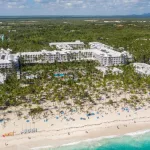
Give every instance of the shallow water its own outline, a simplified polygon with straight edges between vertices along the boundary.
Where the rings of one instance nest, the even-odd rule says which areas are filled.
[[[101,139],[102,138],[92,140],[88,140],[83,142],[71,143],[58,148],[41,148],[38,150],[150,150],[150,132],[145,131],[143,132],[139,132],[122,136],[120,137],[109,137]]]

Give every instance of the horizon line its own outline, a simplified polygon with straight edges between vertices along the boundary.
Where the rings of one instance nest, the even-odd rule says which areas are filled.
[[[29,16],[101,16],[99,17],[103,16],[101,17],[105,16],[103,17],[108,16],[137,16],[146,15],[150,15],[150,13],[146,13],[142,14],[132,14],[122,15],[124,14],[120,15],[115,14],[117,15],[37,15],[39,14],[33,15],[0,15],[0,17],[14,17],[12,16],[16,17]]]

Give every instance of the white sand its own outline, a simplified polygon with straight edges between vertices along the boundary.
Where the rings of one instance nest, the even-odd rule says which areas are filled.
[[[63,144],[75,142],[82,140],[94,138],[102,136],[115,135],[119,135],[131,132],[134,132],[139,130],[150,129],[150,110],[147,105],[147,107],[141,109],[137,111],[130,110],[130,112],[123,111],[119,107],[116,111],[112,107],[109,111],[105,108],[105,112],[97,114],[88,118],[86,117],[86,113],[82,113],[68,114],[67,118],[74,118],[75,121],[70,120],[69,122],[65,120],[63,115],[58,120],[54,117],[49,117],[47,122],[44,122],[44,119],[37,119],[33,121],[29,116],[28,120],[31,122],[26,122],[27,119],[22,119],[18,120],[13,113],[6,116],[9,118],[11,118],[11,120],[7,122],[4,128],[4,123],[0,123],[0,135],[10,132],[15,132],[15,136],[9,137],[0,137],[0,150],[14,150],[21,149],[21,150],[35,147],[51,145],[54,146],[59,146]],[[21,131],[25,129],[29,129],[31,128],[37,128],[38,132],[36,133],[20,134]],[[80,117],[86,118],[86,120],[80,120]],[[99,119],[96,118],[99,117]]]
[[[85,104],[84,108],[80,114],[80,109],[76,112],[71,112],[67,109],[62,108],[54,109],[53,104],[49,102],[41,106],[45,108],[48,108],[48,110],[41,114],[36,116],[36,118],[32,118],[28,114],[28,110],[20,106],[21,107],[16,108],[12,107],[5,111],[1,111],[0,112],[0,119],[4,118],[5,122],[0,123],[0,150],[27,150],[31,148],[43,146],[60,146],[64,144],[81,141],[83,140],[95,138],[104,136],[117,135],[121,135],[126,133],[133,132],[140,130],[150,129],[150,104],[143,100],[150,96],[147,94],[141,97],[141,95],[138,96],[145,105],[146,106],[137,106],[142,108],[137,111],[128,107],[130,111],[128,112],[121,109],[125,105],[118,102],[121,105],[117,108],[106,105],[102,102],[92,107],[89,103]],[[120,96],[110,95],[113,100],[120,101],[123,97],[129,98],[132,94],[126,94],[122,93]],[[22,134],[20,133],[26,129],[31,129],[36,128],[38,132],[34,133]],[[15,135],[11,137],[2,137],[2,135],[14,131]],[[86,115],[88,111],[93,112],[96,114],[88,118]],[[18,111],[22,112],[24,114],[20,118],[16,115]],[[66,114],[60,115],[59,113],[62,109]],[[10,110],[13,112],[12,113],[8,113],[4,115],[4,112]],[[87,120],[80,120],[81,117]],[[56,120],[56,116],[60,118]],[[63,102],[60,106],[63,107]],[[74,109],[76,107],[70,107]],[[47,122],[43,121],[47,119]],[[29,120],[29,122],[26,121]]]

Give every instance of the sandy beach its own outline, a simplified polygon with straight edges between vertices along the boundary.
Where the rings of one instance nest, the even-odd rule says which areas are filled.
[[[94,111],[94,115],[86,116],[86,113],[73,112],[67,115],[63,114],[57,117],[51,116],[47,117],[46,119],[41,117],[37,119],[29,117],[28,119],[22,118],[15,118],[16,113],[8,114],[7,113],[7,117],[12,119],[5,124],[3,123],[0,124],[0,135],[1,133],[0,142],[0,150],[20,150],[34,149],[43,146],[49,146],[56,147],[61,146],[65,144],[78,142],[90,139],[107,136],[122,135],[133,132],[141,131],[150,129],[150,110],[148,104],[144,107],[139,107],[139,109],[135,110],[130,109],[129,107],[124,109],[125,108],[120,107],[116,109],[110,108],[104,108],[105,111],[100,112]],[[37,132],[24,133],[23,131],[26,129],[31,129],[36,127]],[[2,135],[9,132],[14,132],[14,136],[3,137]]]

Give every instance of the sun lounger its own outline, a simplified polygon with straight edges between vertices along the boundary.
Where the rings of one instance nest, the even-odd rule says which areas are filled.
[[[27,129],[25,129],[24,132],[25,135],[27,133]]]
[[[31,133],[34,133],[35,132],[35,128],[33,128],[32,130],[31,128]]]
[[[0,123],[1,123],[5,120],[2,119],[0,119]]]
[[[95,113],[90,113],[86,115],[88,116],[87,117],[95,115]]]
[[[27,133],[30,133],[30,129],[29,130],[28,128]]]
[[[64,112],[62,111],[59,113],[64,114]]]

